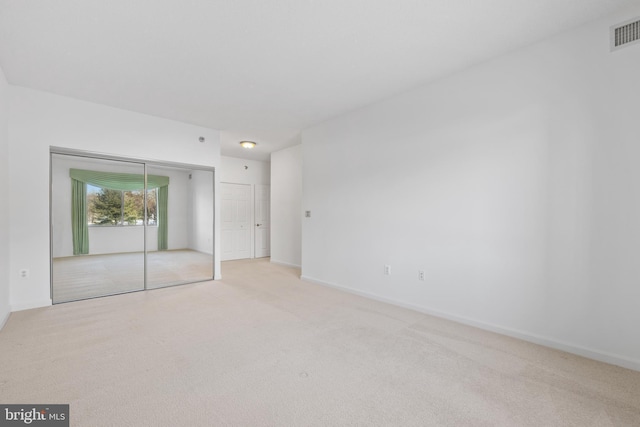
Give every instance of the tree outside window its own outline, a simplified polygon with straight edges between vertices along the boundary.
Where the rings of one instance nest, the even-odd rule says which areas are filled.
[[[87,185],[87,220],[89,225],[108,225],[117,226],[140,225],[144,225],[144,191],[128,191],[114,190]],[[147,225],[157,225],[157,193],[156,189],[148,189],[147,194]]]

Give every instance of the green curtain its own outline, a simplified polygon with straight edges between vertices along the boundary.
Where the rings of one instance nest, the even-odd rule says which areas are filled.
[[[157,199],[158,221],[158,250],[160,251],[168,249],[168,220],[167,216],[168,206],[168,186],[163,186],[158,188]]]
[[[72,202],[72,220],[74,255],[88,254],[88,230],[86,208],[86,185],[89,184],[98,187],[122,191],[139,191],[144,189],[144,174],[134,174],[106,172],[76,169],[69,169],[73,187]],[[158,188],[158,198],[157,202],[158,216],[158,250],[168,250],[168,224],[167,220],[169,176],[147,175],[147,188]]]
[[[86,183],[72,178],[72,229],[73,251],[74,256],[75,255],[89,254],[88,230],[87,217],[87,201],[86,194],[87,190]]]
[[[117,173],[75,169],[70,169],[70,178],[98,187],[123,191],[138,191],[144,189],[144,175],[138,174]],[[153,175],[147,175],[147,188],[157,188],[169,185],[169,177]]]

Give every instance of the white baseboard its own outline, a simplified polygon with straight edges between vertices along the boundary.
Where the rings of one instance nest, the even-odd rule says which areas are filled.
[[[27,302],[29,303],[13,304],[11,306],[11,311],[13,312],[25,310],[50,306],[53,304],[51,299],[46,300],[37,301]]]
[[[11,312],[9,309],[6,314],[0,320],[0,330],[2,329],[8,320],[11,313]]]
[[[301,268],[301,266],[299,265],[281,261],[271,259],[270,262],[276,264],[285,266],[290,267],[297,268]]]
[[[560,341],[550,338],[506,327],[496,325],[436,310],[429,308],[391,299],[374,294],[357,290],[352,288],[316,279],[303,275],[300,279],[316,284],[334,288],[375,300],[387,303],[449,320],[519,339],[588,358],[634,370],[640,371],[640,361],[626,357],[588,348],[574,344]]]

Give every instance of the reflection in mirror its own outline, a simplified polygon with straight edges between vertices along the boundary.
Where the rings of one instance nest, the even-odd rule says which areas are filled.
[[[52,281],[52,298],[54,303],[71,301],[140,290],[144,288],[144,165],[139,163],[97,159],[59,154],[52,154],[51,161]],[[150,192],[147,197],[154,198],[156,193]],[[155,218],[153,213],[148,217]]]
[[[135,160],[112,160],[68,153],[51,153],[51,228],[52,298],[54,303],[58,303],[200,281],[213,280],[214,194],[214,171],[192,167],[157,165]]]
[[[155,209],[157,213],[154,218],[151,213],[146,237],[147,257],[147,289],[156,288],[213,279],[213,234],[214,212],[213,171],[199,170],[148,164],[147,169],[148,176],[162,176],[168,178],[168,184],[165,188],[156,186],[149,180],[147,187],[147,198],[154,197],[157,202]]]

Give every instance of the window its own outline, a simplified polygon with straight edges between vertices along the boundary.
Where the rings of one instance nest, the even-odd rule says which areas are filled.
[[[93,226],[99,226],[103,225],[120,226],[143,225],[144,221],[144,191],[125,191],[103,188],[87,184],[87,224]],[[147,191],[147,225],[157,226],[157,189],[154,188]]]

